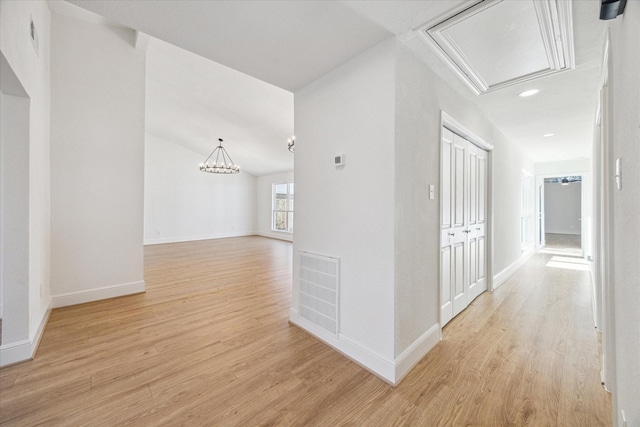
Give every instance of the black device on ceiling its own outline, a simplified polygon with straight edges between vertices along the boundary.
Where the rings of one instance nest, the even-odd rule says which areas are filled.
[[[619,15],[623,14],[627,1],[628,0],[601,0],[600,20],[606,20],[615,19]]]

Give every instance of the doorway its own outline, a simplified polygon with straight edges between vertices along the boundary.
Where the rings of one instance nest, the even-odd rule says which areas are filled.
[[[539,244],[542,252],[573,256],[583,256],[584,252],[583,215],[583,178],[580,174],[563,176],[545,177],[539,185],[539,203],[540,207],[539,220]]]

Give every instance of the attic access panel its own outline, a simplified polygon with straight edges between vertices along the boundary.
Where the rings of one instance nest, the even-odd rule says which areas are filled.
[[[473,91],[477,94],[574,68],[575,64],[573,42],[571,2],[564,0],[484,0],[437,22],[427,24],[418,30],[420,35]]]

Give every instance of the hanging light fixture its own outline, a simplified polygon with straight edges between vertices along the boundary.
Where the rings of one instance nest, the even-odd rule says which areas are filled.
[[[219,144],[211,153],[204,162],[199,165],[201,171],[210,173],[229,174],[237,174],[240,170],[238,166],[234,164],[230,157],[222,145],[223,139],[219,138]],[[213,163],[209,161],[213,159]]]
[[[568,181],[567,177],[563,177],[561,181],[561,185],[565,186],[568,185],[569,185],[569,179]]]
[[[295,142],[295,136],[292,136],[292,137],[288,139],[288,150],[293,153],[294,153],[295,146],[294,148]]]

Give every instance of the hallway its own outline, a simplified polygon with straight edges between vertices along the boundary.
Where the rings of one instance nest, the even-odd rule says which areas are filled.
[[[54,310],[35,360],[0,370],[0,424],[5,425],[182,425],[466,425],[489,426],[516,425],[611,425],[610,395],[600,386],[597,337],[592,325],[588,272],[561,268],[568,260],[559,260],[549,267],[550,255],[536,255],[493,293],[484,293],[443,330],[444,338],[395,389],[287,321],[291,301],[291,243],[258,237],[238,238],[149,246],[145,250],[147,293]]]
[[[492,293],[488,292],[478,298],[443,330],[443,340],[418,366],[401,386],[418,385],[437,370],[443,378],[421,391],[421,398],[429,401],[425,409],[430,413],[438,408],[437,423],[455,419],[455,425],[611,425],[610,395],[600,385],[599,345],[593,322],[588,271],[582,259],[541,254],[534,256],[505,283]]]

